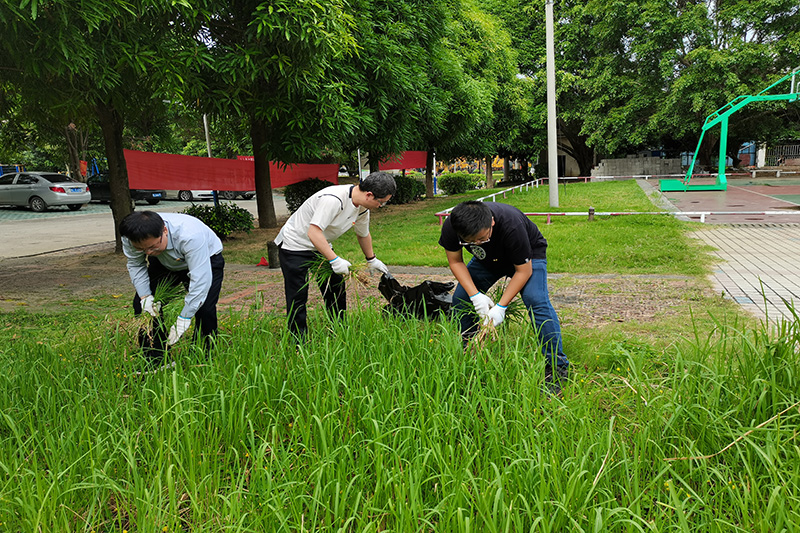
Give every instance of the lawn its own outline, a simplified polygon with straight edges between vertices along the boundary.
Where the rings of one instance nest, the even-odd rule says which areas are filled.
[[[283,314],[263,312],[257,298],[223,314],[217,346],[208,354],[183,341],[174,351],[177,369],[142,378],[132,376],[140,364],[130,317],[119,307],[105,315],[76,305],[63,312],[40,314],[21,311],[0,316],[0,531],[161,531],[686,531],[795,531],[800,523],[799,385],[798,328],[795,321],[775,333],[743,316],[727,301],[699,295],[686,299],[683,320],[564,330],[575,373],[562,399],[547,397],[541,387],[543,364],[528,324],[507,323],[497,341],[464,353],[453,320],[420,321],[393,316],[365,303],[341,321],[330,321],[322,311],[311,311],[311,337],[298,348],[287,336]],[[562,217],[548,225],[537,220],[549,241],[549,270],[566,275],[586,273],[654,273],[695,277],[702,286],[709,255],[687,235],[694,226],[666,217],[625,216],[604,218]],[[434,213],[486,191],[379,210],[372,223],[377,255],[390,265],[444,265]],[[561,211],[654,210],[634,182],[570,185],[561,196]],[[265,253],[264,231],[226,242],[226,258],[249,263]],[[505,199],[525,210],[547,211],[547,188]],[[359,259],[354,237],[348,235],[335,247],[342,256]]]

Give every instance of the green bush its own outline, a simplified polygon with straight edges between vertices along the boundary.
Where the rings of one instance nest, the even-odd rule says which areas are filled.
[[[478,188],[483,184],[484,176],[481,174],[471,174],[464,172],[451,173],[443,174],[438,177],[438,186],[442,189],[449,195],[461,194],[470,190]]]
[[[303,181],[288,185],[284,189],[284,194],[287,207],[290,213],[294,213],[304,202],[316,192],[333,185],[331,182],[317,178],[310,178]]]
[[[397,188],[397,192],[392,197],[389,202],[391,204],[406,204],[418,200],[424,196],[426,192],[425,182],[407,174],[406,176],[400,175],[395,175],[394,177]]]
[[[181,212],[196,217],[212,229],[220,238],[224,240],[236,231],[244,231],[249,233],[254,227],[254,217],[248,210],[240,207],[232,203],[221,203],[217,206],[192,204]]]

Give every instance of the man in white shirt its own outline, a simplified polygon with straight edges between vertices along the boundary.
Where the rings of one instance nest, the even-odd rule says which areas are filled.
[[[280,231],[274,242],[279,245],[279,258],[284,280],[289,330],[297,336],[305,335],[307,328],[308,270],[317,255],[321,255],[330,262],[333,273],[330,279],[320,284],[320,289],[328,311],[339,317],[346,309],[345,277],[349,272],[350,262],[338,256],[333,250],[331,242],[353,227],[369,267],[387,274],[389,268],[375,256],[369,231],[369,210],[384,206],[396,191],[395,179],[387,172],[372,172],[357,185],[341,185],[328,187],[309,197],[289,219]]]
[[[123,219],[120,226],[124,254],[127,258],[127,268],[136,291],[133,301],[134,314],[139,315],[143,310],[154,316],[160,316],[160,303],[155,301],[154,296],[157,286],[162,282],[175,286],[182,283],[188,290],[183,307],[176,322],[170,329],[167,345],[174,345],[187,330],[193,317],[204,341],[217,332],[217,315],[216,308],[223,279],[224,263],[222,242],[210,228],[197,218],[185,214],[173,213],[160,214],[150,211],[135,211]]]

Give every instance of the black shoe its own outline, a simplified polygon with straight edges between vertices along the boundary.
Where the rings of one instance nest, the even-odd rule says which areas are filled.
[[[562,397],[562,385],[568,381],[569,377],[569,367],[557,367],[554,375],[551,367],[546,367],[543,387],[543,391],[550,396],[555,396]]]

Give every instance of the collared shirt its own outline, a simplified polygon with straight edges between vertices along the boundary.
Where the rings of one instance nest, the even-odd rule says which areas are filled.
[[[319,227],[329,243],[335,240],[352,227],[359,237],[365,237],[369,235],[369,212],[367,208],[354,206],[352,199],[352,185],[339,185],[325,188],[308,198],[283,226],[275,240],[276,244],[281,245],[283,249],[291,251],[312,251],[316,249],[308,236],[308,230],[312,224]]]
[[[189,215],[176,213],[159,213],[167,229],[166,237],[167,241],[166,249],[157,256],[151,256],[150,260],[158,260],[166,268],[173,271],[188,270],[190,281],[189,287],[180,316],[187,318],[193,317],[204,302],[212,282],[211,256],[222,252],[222,242],[213,231],[200,220]],[[122,237],[123,251],[127,259],[127,268],[134,286],[140,297],[151,294],[150,283],[145,252],[135,249],[127,237]]]

